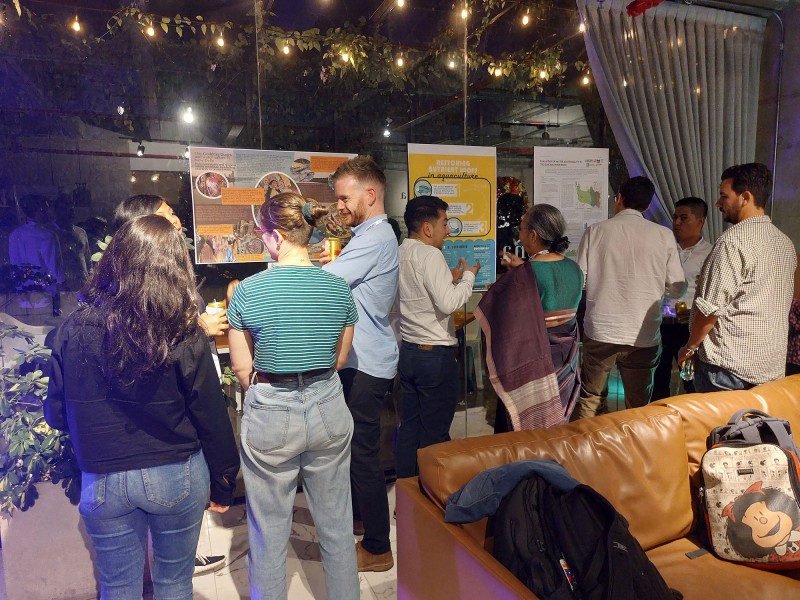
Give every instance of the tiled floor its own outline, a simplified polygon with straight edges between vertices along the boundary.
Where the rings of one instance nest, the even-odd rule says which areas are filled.
[[[246,559],[248,548],[246,513],[245,504],[238,504],[222,515],[207,512],[198,547],[199,552],[208,555],[226,554],[229,558],[229,564],[219,571],[194,578],[194,599],[199,600],[233,600],[250,598]],[[312,600],[325,598],[324,574],[312,519],[302,493],[297,493],[292,531],[290,539],[287,567],[290,600]],[[396,566],[389,571],[381,573],[360,573],[361,600],[386,600],[397,598]],[[396,562],[396,523],[392,518],[390,538]],[[388,486],[390,513],[394,511],[395,502],[394,485]]]

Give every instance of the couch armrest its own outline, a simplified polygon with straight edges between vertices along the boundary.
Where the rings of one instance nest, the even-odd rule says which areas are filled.
[[[396,486],[397,505],[398,567],[398,600],[439,600],[443,598],[464,599],[515,598],[536,600],[536,596],[486,551],[460,526],[445,523],[442,511],[420,492],[417,478],[398,480]]]

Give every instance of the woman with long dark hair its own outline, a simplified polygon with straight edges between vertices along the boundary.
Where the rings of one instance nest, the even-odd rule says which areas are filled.
[[[132,219],[118,230],[79,296],[80,306],[55,332],[45,416],[52,428],[69,431],[83,479],[79,511],[94,545],[102,598],[141,598],[148,529],[153,541],[153,585],[156,598],[191,599],[195,551],[204,510],[210,498],[210,509],[223,513],[232,502],[239,457],[206,336],[199,324],[192,264],[181,235],[164,217],[153,215]]]
[[[287,595],[286,560],[298,475],[302,475],[304,493],[315,524],[324,569],[328,597],[332,600],[357,600],[360,594],[354,541],[350,481],[350,443],[353,431],[353,420],[344,399],[342,384],[336,370],[346,363],[358,314],[349,285],[342,279],[311,264],[307,248],[313,230],[327,209],[294,193],[282,193],[266,201],[259,210],[264,244],[277,265],[242,281],[233,292],[228,311],[231,327],[229,334],[232,367],[246,392],[241,432],[241,448],[247,500],[250,558],[249,573],[252,599],[285,599]]]

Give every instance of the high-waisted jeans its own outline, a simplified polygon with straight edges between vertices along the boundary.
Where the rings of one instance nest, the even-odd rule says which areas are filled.
[[[181,462],[161,466],[102,474],[83,473],[81,497],[79,510],[94,547],[102,600],[140,600],[143,592],[143,570],[147,547],[147,531],[151,533],[153,548],[152,578],[155,598],[162,600],[191,600],[194,559],[204,512],[210,493],[210,480],[207,464],[201,451]]]
[[[360,595],[354,543],[350,483],[350,443],[353,431],[353,421],[345,402],[339,376],[332,370],[324,374],[309,378],[300,377],[290,382],[253,384],[247,392],[241,430],[242,465],[246,488],[250,550],[249,578],[252,600],[287,598],[286,558],[292,524],[293,508],[298,476],[302,474],[303,488],[316,529],[324,568],[327,592],[329,600],[357,600]]]

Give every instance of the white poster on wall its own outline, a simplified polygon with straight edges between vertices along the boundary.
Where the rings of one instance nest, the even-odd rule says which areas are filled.
[[[558,208],[562,213],[567,223],[567,235],[570,240],[570,247],[566,255],[574,256],[579,242],[584,230],[591,225],[608,217],[608,183],[609,149],[598,148],[535,147],[534,152],[534,181],[533,196],[535,204],[549,204]]]

